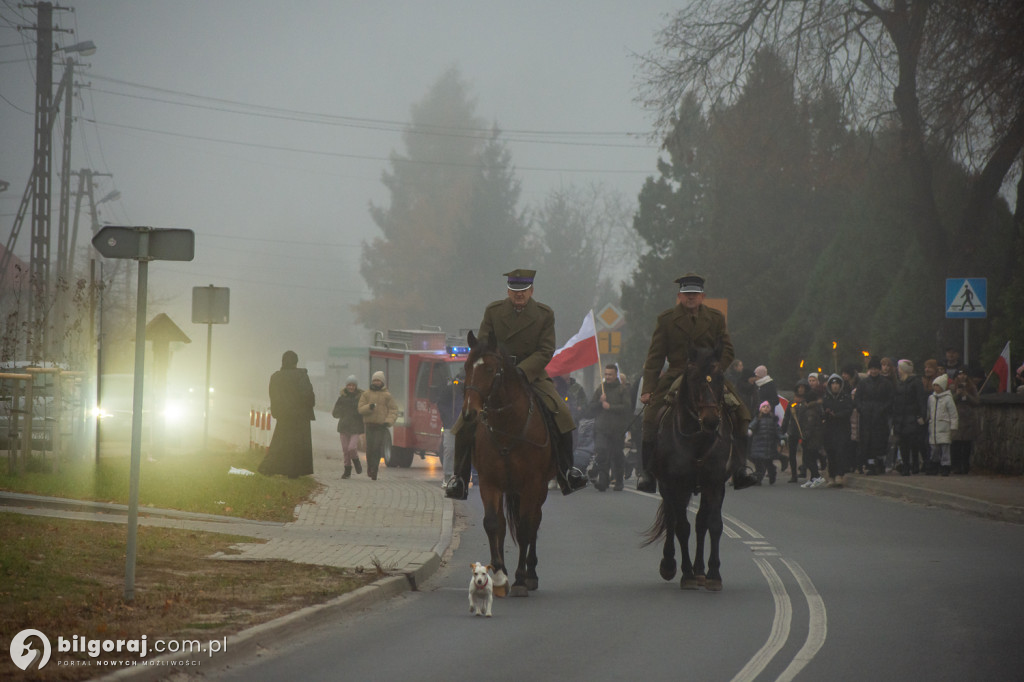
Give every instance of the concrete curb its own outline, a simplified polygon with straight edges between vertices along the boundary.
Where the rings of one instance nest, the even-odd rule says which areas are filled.
[[[421,564],[411,566],[400,574],[385,577],[373,583],[324,603],[310,606],[227,637],[225,651],[211,656],[208,652],[168,655],[147,659],[147,664],[122,669],[97,679],[103,681],[131,680],[140,682],[163,679],[175,673],[188,672],[204,673],[201,666],[181,665],[187,662],[214,663],[218,668],[238,664],[245,660],[251,660],[272,643],[284,638],[335,620],[348,613],[364,609],[408,591],[415,591],[439,569],[441,558],[451,544],[453,533],[454,507],[450,499],[444,499],[443,504],[441,533],[438,541],[431,550],[429,558]]]
[[[1020,524],[1024,524],[1024,508],[997,504],[953,493],[926,488],[900,482],[889,481],[879,477],[846,476],[844,481],[845,487],[868,491],[917,503],[945,508],[963,512],[986,518]]]

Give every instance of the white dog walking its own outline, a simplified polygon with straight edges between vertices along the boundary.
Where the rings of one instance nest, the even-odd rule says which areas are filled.
[[[488,572],[492,567],[476,562],[471,564],[472,576],[469,586],[469,602],[470,612],[478,616],[483,615],[487,617],[492,617],[493,589],[493,581]]]

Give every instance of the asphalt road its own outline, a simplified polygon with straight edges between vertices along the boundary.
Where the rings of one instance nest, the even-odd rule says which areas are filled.
[[[461,532],[447,563],[419,590],[272,645],[252,660],[228,670],[203,669],[206,679],[521,680],[525,679],[650,680],[995,680],[1020,679],[1024,658],[1019,642],[1024,596],[1020,567],[1024,561],[1024,527],[846,490],[807,490],[781,483],[727,495],[722,557],[723,592],[685,591],[658,576],[660,546],[640,547],[641,533],[651,524],[658,502],[657,496],[585,490],[566,498],[555,492],[547,500],[539,547],[540,589],[528,598],[496,600],[493,619],[470,616],[466,594],[470,562],[489,560],[478,497],[459,505]],[[508,546],[505,560],[514,565],[518,549]]]

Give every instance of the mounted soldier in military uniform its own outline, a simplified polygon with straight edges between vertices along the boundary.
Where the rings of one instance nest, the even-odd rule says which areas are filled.
[[[587,485],[586,476],[573,466],[573,451],[572,432],[576,426],[565,401],[558,393],[545,369],[556,349],[555,318],[551,308],[533,299],[533,283],[536,272],[532,270],[518,269],[504,275],[507,279],[507,297],[489,304],[486,308],[477,336],[484,343],[492,336],[504,352],[513,357],[518,371],[522,373],[540,398],[540,403],[548,413],[558,481],[564,496]],[[474,434],[470,431],[463,433],[461,417],[453,428],[455,435],[455,473],[445,490],[446,497],[466,500],[471,469]]]
[[[734,350],[727,330],[725,316],[720,312],[704,305],[704,278],[691,272],[674,281],[680,286],[676,306],[659,315],[644,365],[640,400],[648,407],[644,410],[641,449],[642,470],[637,478],[637,490],[655,493],[654,452],[662,407],[676,380],[682,375],[692,348],[720,349],[719,365],[724,368],[734,361]],[[737,396],[734,388],[726,381],[725,407],[732,423],[733,446],[729,464],[735,490],[756,485],[756,479],[746,470],[747,426],[750,420],[749,410]],[[669,365],[662,374],[666,360]]]

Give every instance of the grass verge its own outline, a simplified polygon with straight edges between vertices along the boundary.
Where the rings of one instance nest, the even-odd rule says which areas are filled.
[[[263,454],[250,452],[211,451],[196,453],[167,455],[156,461],[143,456],[140,468],[139,507],[167,508],[193,512],[220,514],[258,520],[293,521],[295,506],[310,496],[319,485],[310,477],[291,479],[279,476],[268,477],[257,474],[250,476],[228,473],[233,468],[255,472]],[[62,460],[59,471],[53,471],[52,460],[33,459],[22,473],[11,475],[5,462],[0,461],[0,490],[76,499],[127,504],[129,499],[130,457],[122,455],[105,457],[96,462],[91,459]]]
[[[278,561],[259,562],[214,560],[207,557],[217,552],[231,553],[234,542],[253,542],[251,538],[139,526],[134,601],[124,602],[126,529],[123,525],[0,513],[0,625],[4,655],[0,657],[0,679],[21,679],[25,676],[6,654],[13,636],[28,627],[46,633],[53,648],[51,661],[31,678],[49,680],[82,680],[112,672],[116,667],[101,666],[100,661],[129,659],[131,655],[112,653],[94,659],[87,653],[58,652],[57,637],[72,641],[75,635],[93,640],[138,639],[146,635],[151,652],[156,640],[198,640],[207,643],[312,604],[320,603],[363,586],[380,576],[372,570],[364,573]]]

